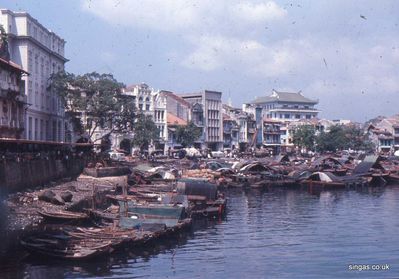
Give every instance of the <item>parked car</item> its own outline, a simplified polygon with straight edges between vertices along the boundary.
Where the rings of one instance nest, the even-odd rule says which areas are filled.
[[[120,152],[109,152],[109,155],[112,160],[119,161],[125,161],[126,159],[126,155],[124,153]]]

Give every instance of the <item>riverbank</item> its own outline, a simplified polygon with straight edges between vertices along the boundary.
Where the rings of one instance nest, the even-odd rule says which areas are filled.
[[[60,260],[44,260],[40,258],[21,258],[2,266],[1,274],[6,278],[23,278],[27,276],[45,278],[93,278],[104,277],[199,278],[296,278],[300,277],[313,278],[357,278],[361,277],[374,278],[394,278],[399,276],[399,268],[396,250],[399,239],[397,232],[399,221],[393,217],[399,210],[399,186],[390,186],[383,188],[369,188],[362,191],[325,191],[318,195],[313,195],[305,191],[285,189],[230,189],[225,191],[229,211],[226,219],[219,221],[200,220],[194,224],[191,231],[144,248],[117,252],[111,256],[83,262],[67,262]],[[383,263],[390,264],[390,270],[385,272],[349,271],[347,266],[352,263]]]

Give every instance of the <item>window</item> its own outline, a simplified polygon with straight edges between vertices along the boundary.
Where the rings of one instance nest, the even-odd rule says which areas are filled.
[[[39,129],[38,124],[38,120],[36,117],[34,120],[34,140],[38,140],[38,135],[37,131],[38,133],[38,127]]]
[[[149,111],[150,109],[150,105],[148,104],[146,104],[146,109],[144,110]]]
[[[143,104],[139,104],[139,110],[142,111],[143,109]]]
[[[28,124],[28,139],[32,140],[32,117],[29,117]]]
[[[300,119],[300,115],[298,114],[296,114],[295,117],[296,119]]]
[[[290,118],[290,114],[285,114],[284,117],[285,119],[289,119]]]
[[[311,119],[311,115],[306,115],[306,119]]]
[[[44,130],[44,123],[42,119],[40,121],[40,140],[44,140],[43,136]]]

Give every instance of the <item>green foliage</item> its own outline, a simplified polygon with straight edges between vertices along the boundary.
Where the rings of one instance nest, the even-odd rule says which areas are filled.
[[[2,42],[3,43],[7,43],[8,41],[8,35],[5,30],[3,25],[1,23],[0,25],[0,38]]]
[[[51,77],[51,88],[58,93],[61,98],[67,113],[72,119],[75,130],[82,134],[86,132],[90,140],[97,128],[105,128],[107,125],[107,132],[104,136],[108,136],[113,132],[123,133],[132,129],[135,116],[135,110],[133,100],[121,94],[124,84],[120,83],[110,74],[100,74],[95,72],[82,75],[75,75],[71,73],[63,72],[59,72]],[[81,116],[84,111],[87,116],[86,122]]]
[[[190,121],[187,125],[183,126],[178,126],[176,130],[177,142],[181,144],[184,147],[189,147],[193,145],[196,140],[198,140],[201,135],[201,128],[197,127],[194,123]]]
[[[336,125],[331,127],[327,133],[321,133],[317,138],[316,142],[318,151],[323,152],[329,151],[334,152],[340,150],[348,149],[357,150],[369,151],[373,150],[373,144],[369,141],[367,137],[362,130],[354,126],[340,126]]]
[[[8,46],[8,35],[5,31],[4,27],[0,23],[0,58],[2,58],[8,60],[10,59],[10,56]]]
[[[344,149],[347,143],[347,140],[345,136],[345,132],[342,126],[334,125],[336,126],[332,126],[328,132],[323,132],[318,136],[316,140],[317,144],[317,150],[323,152],[329,151],[333,152]]]
[[[366,133],[361,129],[357,127],[346,126],[342,129],[344,129],[345,135],[347,142],[345,149],[359,150],[363,150],[364,151],[369,152],[374,150],[374,146],[372,142],[369,139]]]
[[[298,126],[294,131],[293,138],[293,143],[298,146],[302,148],[306,148],[308,150],[314,150],[314,147],[316,138],[315,133],[315,129],[313,126],[309,125]]]
[[[143,114],[138,114],[137,116],[136,123],[135,121],[133,132],[134,130],[134,137],[132,141],[133,145],[140,148],[141,151],[148,149],[148,147],[151,142],[151,141],[155,141],[159,139],[159,131],[153,120],[151,116]]]

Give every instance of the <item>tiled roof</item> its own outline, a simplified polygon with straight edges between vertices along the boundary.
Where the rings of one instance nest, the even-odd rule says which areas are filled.
[[[162,89],[161,93],[168,97],[170,97],[177,101],[178,102],[188,107],[190,107],[190,103],[185,100],[181,97],[172,92],[163,90]]]
[[[387,121],[395,128],[399,127],[399,117],[395,116],[394,117],[388,118],[385,120]]]
[[[223,120],[227,120],[225,121],[229,120],[233,120],[232,119],[228,114],[224,113],[223,114]]]
[[[177,125],[181,126],[183,125],[187,125],[187,121],[185,121],[185,120],[174,115],[168,112],[167,115],[167,124],[170,125]]]
[[[315,104],[319,102],[315,100],[312,100],[302,95],[300,92],[296,93],[284,92],[280,92],[273,90],[273,93],[269,96],[258,97],[253,101],[250,103],[257,104],[279,101],[283,102],[302,103]]]
[[[10,67],[16,71],[22,72],[25,73],[29,74],[28,73],[28,72],[24,70],[23,69],[21,66],[15,63],[10,60],[9,61],[2,58],[0,58],[0,63],[1,63],[8,66],[9,67]]]
[[[145,87],[149,88],[149,86],[145,83],[141,83],[137,84],[132,84],[126,87],[126,90],[132,90],[137,87]]]
[[[255,104],[259,104],[264,103],[276,101],[277,99],[273,97],[267,96],[262,96],[264,97],[259,97],[252,101],[251,103]]]
[[[275,119],[264,117],[263,120],[264,122],[271,123],[282,123],[282,121]]]

